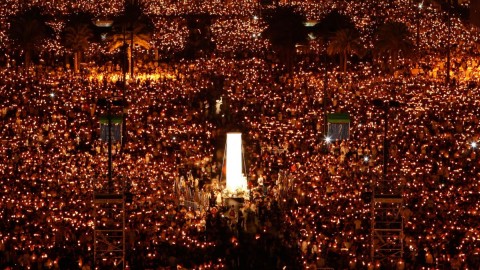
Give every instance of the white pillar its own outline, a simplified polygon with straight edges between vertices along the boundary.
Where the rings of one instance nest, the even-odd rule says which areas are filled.
[[[231,192],[235,192],[239,190],[247,191],[247,182],[246,178],[243,174],[242,170],[243,166],[242,143],[241,133],[227,133],[226,156],[226,189]]]

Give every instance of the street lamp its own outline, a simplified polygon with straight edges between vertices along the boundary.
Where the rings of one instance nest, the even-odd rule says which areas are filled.
[[[384,259],[391,256],[393,250],[402,260],[403,256],[403,242],[402,238],[403,232],[403,219],[401,215],[389,215],[393,212],[401,212],[403,201],[401,187],[400,190],[396,189],[395,181],[389,181],[387,177],[388,160],[389,150],[388,151],[389,141],[387,136],[388,132],[388,115],[391,109],[400,107],[400,103],[395,100],[390,100],[374,99],[373,105],[383,110],[384,124],[383,151],[383,172],[380,184],[373,178],[371,182],[372,188],[371,215],[371,245],[370,254],[372,267],[380,262],[374,259],[382,257]],[[391,237],[400,241],[385,242],[379,245],[375,244],[376,240],[379,241]],[[374,254],[378,254],[377,258]]]
[[[107,128],[104,139],[106,140],[108,149],[108,185],[109,189],[113,187],[112,164],[112,144],[114,137],[112,132],[113,124],[113,120],[114,116],[112,110],[119,107],[124,107],[126,103],[123,99],[107,98],[101,98],[97,100],[97,106],[101,107],[106,110],[107,124],[106,128]],[[117,140],[121,140],[121,138],[114,138]]]
[[[476,149],[478,145],[477,146],[477,142],[473,141],[474,142],[470,142],[472,143],[470,144],[473,149]]]
[[[447,15],[447,45],[446,43],[447,49],[447,61],[446,82],[447,86],[450,82],[450,78],[451,60],[451,44],[450,46],[451,40],[451,9],[450,3],[447,3],[448,12]]]
[[[420,48],[420,10],[423,9],[423,1],[419,3],[416,9],[416,41],[417,49],[419,52]]]

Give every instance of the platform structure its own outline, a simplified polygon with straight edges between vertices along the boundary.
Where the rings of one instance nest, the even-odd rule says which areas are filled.
[[[95,269],[125,269],[125,199],[123,193],[94,193],[93,199],[94,207],[94,261]]]
[[[95,180],[93,186],[93,201],[94,259],[94,269],[125,269],[127,264],[126,261],[125,230],[126,226],[125,215],[125,206],[127,190],[125,180],[120,177],[114,177],[112,162],[112,144],[115,142],[121,142],[122,138],[121,134],[122,116],[121,118],[122,101],[117,99],[101,99],[97,104],[103,111],[104,115],[100,117],[101,141],[107,144],[108,152],[108,169],[107,176]]]
[[[387,265],[391,267],[403,263],[403,247],[404,229],[402,212],[403,206],[403,199],[401,193],[389,192],[381,192],[381,190],[375,190],[373,193],[371,205],[372,209],[371,228],[371,252],[372,262],[376,265],[387,266]]]

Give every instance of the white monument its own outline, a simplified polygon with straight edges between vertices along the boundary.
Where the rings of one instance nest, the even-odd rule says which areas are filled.
[[[243,161],[242,144],[242,140],[241,133],[235,132],[237,133],[227,133],[226,148],[226,188],[224,192],[226,196],[231,198],[240,197],[248,198],[248,192],[247,179],[243,171],[244,165]]]

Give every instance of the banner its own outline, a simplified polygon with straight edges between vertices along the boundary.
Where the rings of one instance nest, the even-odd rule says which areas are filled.
[[[335,113],[333,114],[328,114],[327,116],[328,128],[327,135],[332,141],[339,140],[344,140],[349,138],[350,117],[348,113]]]
[[[121,141],[122,137],[122,117],[120,116],[112,116],[111,119],[111,130],[112,142]],[[109,135],[108,129],[109,125],[108,124],[108,117],[105,116],[100,118],[100,139],[106,142],[108,142],[108,133]]]

